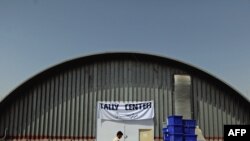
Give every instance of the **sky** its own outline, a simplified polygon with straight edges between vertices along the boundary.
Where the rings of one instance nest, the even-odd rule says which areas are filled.
[[[225,82],[244,95],[250,101],[250,0],[98,0],[4,0],[0,0],[0,99],[4,97],[27,80],[42,71],[65,61],[86,55],[109,52],[139,52],[159,55],[183,61],[208,72],[214,76]]]

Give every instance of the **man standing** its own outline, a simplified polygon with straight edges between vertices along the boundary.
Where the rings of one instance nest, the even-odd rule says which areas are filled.
[[[124,134],[120,131],[118,131],[115,138],[114,137],[113,141],[120,141],[120,139],[123,135]]]

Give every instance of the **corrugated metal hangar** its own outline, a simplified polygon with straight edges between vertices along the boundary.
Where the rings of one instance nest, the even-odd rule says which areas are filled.
[[[223,124],[250,124],[250,102],[238,92],[225,83],[210,74],[188,64],[172,59],[153,55],[138,53],[106,53],[82,57],[62,63],[46,70],[33,77],[18,87],[0,102],[0,138],[5,136],[5,139],[12,140],[83,140],[94,141],[97,137],[97,105],[98,101],[121,101],[119,102],[154,101],[153,135],[155,140],[162,140],[162,128],[166,121],[166,116],[174,114],[180,114],[188,118],[196,119],[199,126],[207,140],[214,141],[218,141],[223,139]]]

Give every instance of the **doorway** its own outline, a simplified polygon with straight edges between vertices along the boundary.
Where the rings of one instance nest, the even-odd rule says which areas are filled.
[[[152,129],[139,129],[139,141],[153,141],[153,133]]]

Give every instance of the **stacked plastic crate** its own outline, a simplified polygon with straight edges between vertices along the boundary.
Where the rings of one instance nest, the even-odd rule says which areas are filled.
[[[174,115],[175,116],[169,116],[167,120],[168,122],[167,126],[163,128],[163,137],[164,141],[197,141],[197,136],[195,135],[195,131],[196,121],[194,120],[190,120],[182,119],[182,116],[178,116]]]
[[[196,120],[187,119],[183,119],[183,125],[184,131],[183,129],[184,133],[184,141],[197,141],[197,135],[195,135],[196,121]]]
[[[166,127],[164,128],[163,129],[164,141],[183,141],[183,125],[182,116],[169,116],[167,120],[167,124],[168,123]]]

